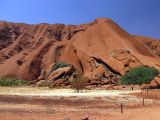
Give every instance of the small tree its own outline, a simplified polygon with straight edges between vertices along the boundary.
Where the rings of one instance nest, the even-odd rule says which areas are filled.
[[[77,93],[81,91],[82,93],[82,91],[85,87],[85,83],[87,80],[87,78],[82,76],[82,74],[78,73],[80,74],[75,74],[72,79],[71,84],[71,88],[75,89],[77,92]]]
[[[122,76],[120,80],[121,84],[128,85],[139,85],[146,84],[150,83],[152,79],[156,76],[158,76],[159,72],[158,70],[152,67],[140,66],[142,67],[135,68],[126,73],[124,76]]]

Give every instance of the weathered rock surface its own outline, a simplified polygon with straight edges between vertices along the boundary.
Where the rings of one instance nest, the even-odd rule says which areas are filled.
[[[141,88],[145,89],[146,88],[160,88],[160,76],[155,77],[149,84],[143,84]]]
[[[73,74],[76,70],[80,72],[85,76],[89,78],[88,86],[100,86],[98,85],[109,87],[113,85],[117,85],[118,83],[119,76],[123,74],[133,68],[143,65],[153,66],[159,69],[160,67],[160,59],[158,56],[159,44],[155,43],[151,43],[151,48],[150,43],[139,40],[142,38],[131,35],[125,31],[118,25],[109,19],[101,18],[90,23],[79,25],[48,24],[36,24],[38,25],[21,24],[5,22],[0,22],[0,76],[12,76],[20,79],[35,80],[40,81],[36,84],[40,85],[44,84],[51,84],[54,86],[68,86],[68,80]],[[60,68],[55,71],[51,71],[53,66],[60,61],[62,61],[73,66],[73,68]],[[49,81],[46,83],[43,81]]]
[[[154,54],[160,57],[160,39],[155,39],[147,37],[141,36],[134,36],[137,40],[142,41],[146,47],[150,49],[153,53]]]

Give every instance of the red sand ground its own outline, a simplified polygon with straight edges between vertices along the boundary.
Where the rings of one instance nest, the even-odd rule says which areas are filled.
[[[110,102],[108,97],[104,101],[104,97],[97,97],[93,99],[78,99],[75,97],[60,97],[59,95],[59,98],[53,99],[49,97],[33,97],[23,96],[22,92],[22,96],[8,95],[2,95],[1,93],[0,100],[0,120],[54,120],[65,120],[65,118],[70,118],[70,120],[80,120],[83,118],[87,117],[91,120],[159,120],[160,116],[160,106],[159,101],[160,97],[159,95],[157,99],[152,100],[152,98],[145,98],[145,104],[143,107],[142,102],[142,98],[145,96],[141,96],[141,93],[136,93],[132,94],[127,97],[122,97],[121,99],[124,104],[123,109],[123,114],[121,114],[121,110],[119,105],[120,101],[117,105],[117,101],[120,97],[119,95],[110,97],[114,101]],[[134,99],[128,99],[131,98],[136,95],[137,96],[138,95],[139,102],[132,100]],[[155,91],[150,91],[150,95],[155,93]],[[147,100],[149,100],[152,102],[147,102]],[[160,93],[159,89],[157,92]],[[128,102],[124,101],[128,100]]]
[[[64,107],[63,105],[63,110],[55,109],[54,107],[50,110],[54,112],[46,112],[47,110],[43,109],[45,110],[41,111],[42,107],[42,105],[40,108],[36,106],[32,106],[26,105],[30,108],[29,109],[27,112],[26,109],[23,105],[20,105],[20,110],[18,111],[17,109],[13,110],[7,107],[6,109],[5,107],[1,108],[0,119],[3,120],[45,120],[66,120],[63,118],[70,118],[70,120],[80,120],[83,118],[88,117],[89,119],[90,120],[159,120],[160,116],[160,106],[155,105],[149,106],[140,107],[136,107],[132,109],[125,108],[123,114],[120,113],[120,110],[110,110],[98,108],[97,109],[91,108],[84,109],[80,110],[81,109],[75,110],[69,107]],[[8,106],[12,107],[15,105],[10,105]],[[6,111],[3,110],[5,109]],[[50,111],[49,109],[48,111]]]

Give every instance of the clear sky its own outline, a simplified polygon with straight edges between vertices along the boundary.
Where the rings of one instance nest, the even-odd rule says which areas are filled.
[[[130,33],[135,34],[150,36],[151,37],[160,38],[160,0],[0,0],[0,20],[14,22],[21,22],[33,24],[38,23],[56,23],[73,24],[77,24],[84,23],[92,21],[96,18],[102,17],[111,18],[123,28]]]

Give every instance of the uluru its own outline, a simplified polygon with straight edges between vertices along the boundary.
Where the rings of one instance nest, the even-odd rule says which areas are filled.
[[[146,66],[155,67],[156,69],[160,69],[160,60],[159,55],[160,45],[160,41],[152,38],[135,35],[130,34],[122,28],[112,20],[107,18],[99,18],[91,22],[78,25],[52,24],[43,23],[41,24],[34,24],[14,23],[2,21],[0,23],[0,77],[14,77],[18,79],[21,79],[33,81],[40,84],[46,81],[50,81],[51,86],[67,86],[70,84],[68,82],[74,75],[77,72],[88,78],[89,80],[87,84],[92,86],[93,85],[107,85],[109,84],[116,85],[119,78],[131,69],[141,66]],[[53,70],[54,66],[59,63],[63,63],[67,64],[65,67]]]
[[[160,21],[160,0],[0,0],[0,120],[160,120]]]

